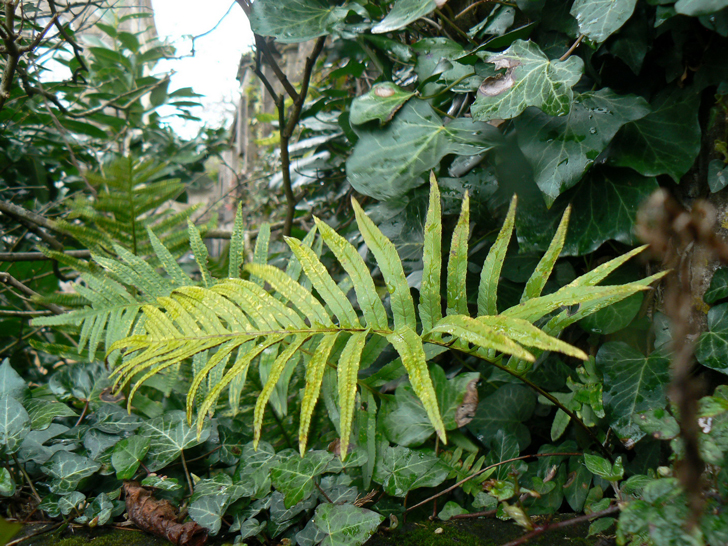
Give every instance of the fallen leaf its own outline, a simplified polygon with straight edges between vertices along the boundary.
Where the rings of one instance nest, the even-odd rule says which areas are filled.
[[[181,523],[177,521],[178,516],[176,508],[168,501],[155,499],[150,492],[133,481],[124,481],[124,488],[126,503],[126,508],[129,519],[144,531],[163,538],[178,546],[203,546],[207,541],[207,530],[193,522]]]

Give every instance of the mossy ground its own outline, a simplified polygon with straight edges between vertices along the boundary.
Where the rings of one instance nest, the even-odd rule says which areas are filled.
[[[480,519],[463,519],[447,521],[429,521],[411,522],[391,532],[379,532],[370,539],[366,546],[500,546],[523,536],[523,530],[511,522],[505,522],[489,518]],[[93,530],[81,528],[66,531],[61,534],[48,533],[37,536],[23,542],[21,546],[168,546],[168,542],[137,531],[114,529],[99,529]],[[546,532],[538,537],[528,541],[525,546],[606,546],[614,543],[611,541],[596,537],[586,538],[589,522],[582,523]],[[225,544],[224,540],[217,538],[208,544]],[[26,529],[26,533],[33,534],[41,529]]]

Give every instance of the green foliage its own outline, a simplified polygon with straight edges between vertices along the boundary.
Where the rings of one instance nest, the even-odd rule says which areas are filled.
[[[645,288],[637,283],[614,287],[579,286],[580,279],[551,295],[532,298],[500,316],[483,315],[475,319],[466,314],[465,267],[467,260],[466,229],[469,210],[466,198],[451,246],[461,246],[462,251],[452,252],[448,266],[447,315],[418,335],[413,299],[394,246],[362,211],[357,202],[353,202],[358,225],[369,250],[373,253],[387,285],[394,326],[390,326],[367,307],[383,308],[362,260],[350,244],[337,240],[331,229],[318,222],[325,243],[340,257],[343,269],[357,271],[352,281],[367,327],[361,326],[355,309],[310,248],[291,238],[287,241],[310,283],[328,307],[328,311],[311,292],[280,270],[268,265],[248,264],[243,268],[272,287],[272,292],[293,306],[288,308],[251,281],[227,278],[208,288],[181,287],[143,308],[144,320],[135,334],[114,343],[107,350],[126,349],[121,365],[115,369],[117,390],[138,377],[128,400],[148,378],[187,359],[215,348],[217,352],[196,372],[187,400],[187,415],[190,420],[198,388],[218,366],[224,371],[203,400],[197,414],[198,435],[223,390],[238,376],[246,372],[255,358],[266,350],[281,348],[256,407],[254,429],[256,442],[260,437],[263,410],[288,361],[311,339],[316,343],[314,353],[304,353],[306,384],[301,405],[299,447],[302,457],[306,451],[310,422],[329,360],[339,365],[340,424],[342,461],[347,455],[358,371],[367,343],[378,343],[377,337],[386,339],[397,350],[414,392],[423,405],[428,419],[442,441],[446,441],[442,413],[453,411],[439,399],[427,369],[424,342],[453,347],[497,364],[503,353],[532,363],[536,359],[526,347],[557,351],[586,360],[585,353],[539,330],[531,323],[563,305],[586,304],[592,301],[613,303]],[[506,223],[485,264],[479,294],[495,294],[504,254],[497,249],[507,246],[513,223]],[[439,293],[440,279],[430,274],[433,294]],[[438,240],[426,247],[426,252],[437,252]],[[497,404],[499,411],[524,404]],[[552,253],[546,275],[553,266],[557,254]],[[440,222],[434,211],[430,219],[435,226]],[[590,306],[587,315],[601,308],[599,304]],[[438,196],[437,185],[432,180],[433,196]],[[432,264],[436,258],[427,255],[425,261]],[[522,434],[521,448],[529,443]],[[503,423],[496,419],[494,433]],[[236,354],[228,370],[225,364]],[[331,358],[341,350],[339,359]]]

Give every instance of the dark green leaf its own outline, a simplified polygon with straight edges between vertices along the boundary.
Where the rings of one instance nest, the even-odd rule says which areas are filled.
[[[11,497],[15,494],[16,490],[16,484],[14,479],[8,468],[4,467],[0,469],[0,497]]]
[[[5,358],[0,365],[0,396],[4,396],[6,395],[14,398],[17,400],[23,400],[27,392],[28,388],[26,383],[15,370],[11,367],[9,359]]]
[[[723,267],[716,270],[711,279],[710,285],[703,298],[706,303],[712,304],[724,298],[728,297],[728,268]]]
[[[404,103],[414,96],[414,93],[404,91],[395,84],[389,82],[385,82],[374,85],[370,91],[363,95],[354,99],[351,106],[349,120],[351,124],[359,125],[369,121],[378,120],[383,124],[391,120]]]
[[[500,429],[507,435],[513,436],[517,440],[520,450],[524,449],[531,443],[531,438],[528,428],[522,423],[531,417],[536,404],[536,397],[530,390],[523,386],[512,384],[507,384],[502,386],[492,394],[480,401],[473,421],[468,424],[468,428],[485,446],[489,446],[492,439]]]
[[[437,7],[435,0],[396,0],[391,10],[386,17],[371,29],[371,32],[375,34],[381,34],[401,29],[409,24],[433,11]]]
[[[700,128],[698,117],[699,95],[689,89],[669,88],[659,93],[651,104],[653,112],[640,120],[627,124],[615,137],[611,151],[611,163],[615,165],[629,167],[646,176],[670,175],[676,183],[691,167],[700,150]]]
[[[121,441],[115,446],[111,461],[116,473],[117,479],[124,480],[132,479],[149,448],[150,442],[149,438],[135,435]]]
[[[723,373],[728,374],[728,303],[724,303],[711,308],[708,313],[708,331],[701,334],[695,352],[696,357],[699,362],[705,366]]]
[[[404,497],[410,490],[420,487],[435,487],[447,478],[449,470],[430,450],[413,450],[400,446],[395,447],[387,447],[382,457],[377,459],[374,471],[374,481],[381,484],[386,493],[393,496]]]
[[[92,475],[101,468],[101,465],[85,457],[65,451],[59,451],[53,455],[51,459],[43,465],[42,472],[54,480],[51,483],[51,492],[59,494],[67,494],[75,491],[80,481]]]
[[[630,447],[645,435],[640,428],[637,421],[638,414],[665,405],[664,389],[670,378],[669,365],[669,358],[657,352],[645,357],[639,352],[623,342],[609,342],[601,346],[596,357],[596,366],[604,378],[603,397],[604,407],[612,428],[623,443]]]
[[[660,408],[639,414],[636,421],[639,427],[646,433],[656,439],[669,440],[677,437],[680,432],[680,427],[676,419],[663,408]]]
[[[601,43],[620,28],[631,16],[635,8],[636,0],[575,0],[570,12],[578,22],[580,32],[595,42]]]
[[[138,416],[129,413],[124,409],[119,406],[112,404],[103,404],[95,413],[90,416],[90,420],[95,428],[103,432],[111,434],[129,433],[139,428],[142,422]]]
[[[302,42],[328,34],[345,18],[348,12],[346,8],[333,6],[322,0],[257,0],[253,5],[250,22],[253,32],[263,36],[273,36],[282,43]]]
[[[482,121],[488,121],[494,119],[511,119],[522,113],[527,107],[532,106],[539,108],[547,114],[555,116],[568,114],[573,98],[572,87],[578,82],[583,70],[583,61],[574,55],[563,61],[550,61],[535,43],[518,40],[505,51],[501,53],[491,53],[484,59],[489,63],[493,63],[498,70],[505,69],[505,72],[485,79],[479,89],[475,103],[471,107],[473,118]]]
[[[195,429],[187,424],[184,413],[180,411],[168,413],[152,420],[144,422],[139,430],[138,434],[150,439],[149,449],[145,459],[147,468],[153,472],[166,466],[177,458],[183,450],[203,442],[208,438],[210,433],[209,428],[204,428],[198,440]]]
[[[419,176],[437,165],[444,156],[449,154],[472,155],[484,152],[500,144],[502,140],[499,131],[490,125],[463,118],[457,119],[445,126],[438,115],[427,102],[419,100],[410,100],[401,109],[390,123],[383,128],[360,126],[358,130],[360,138],[346,164],[349,182],[359,192],[383,201],[399,197],[425,182]]]
[[[583,510],[585,502],[592,480],[592,474],[586,467],[578,457],[570,457],[568,465],[569,476],[566,483],[563,488],[565,498],[572,510],[579,513]]]
[[[521,207],[516,222],[519,243],[522,250],[528,252],[546,249],[555,231],[555,227],[569,201],[573,204],[568,234],[562,255],[583,255],[594,251],[605,242],[611,239],[631,245],[636,242],[633,232],[633,226],[639,205],[659,186],[654,178],[646,178],[627,170],[592,169],[578,186],[558,199],[549,210],[535,202],[531,202],[528,207]],[[599,203],[598,208],[593,205]]]
[[[44,430],[49,427],[55,418],[72,417],[77,417],[77,413],[67,405],[53,400],[41,399],[31,399],[26,401],[25,407],[30,417],[32,430]]]
[[[728,173],[726,173],[726,166],[724,162],[718,159],[711,161],[708,167],[708,182],[711,192],[715,193],[725,188],[728,183]]]
[[[6,394],[0,396],[0,455],[5,456],[11,455],[17,452],[20,448],[25,436],[30,430],[30,417],[22,405],[14,398]]]
[[[623,329],[631,323],[641,308],[644,297],[640,292],[619,302],[600,310],[593,314],[581,320],[578,324],[588,332],[603,335],[608,335]]]
[[[377,529],[380,523],[384,520],[384,516],[372,511],[349,504],[337,505],[329,503],[318,505],[314,518],[315,526],[326,535],[322,542],[322,546],[359,546],[367,541]]]
[[[449,520],[453,515],[457,515],[468,514],[468,511],[462,507],[457,503],[453,501],[448,501],[442,509],[438,514],[438,519],[445,521]]]
[[[158,489],[165,491],[173,491],[181,489],[183,487],[178,483],[177,479],[163,477],[165,476],[150,475],[143,479],[141,483],[143,486]]]
[[[324,472],[329,462],[334,458],[333,454],[323,451],[310,451],[302,458],[294,452],[279,453],[279,461],[271,468],[271,479],[274,486],[285,495],[285,507],[289,508],[301,501],[306,499],[314,492],[314,478],[318,476]]]
[[[223,516],[229,504],[229,498],[225,495],[216,495],[212,496],[204,496],[193,501],[190,505],[189,510],[189,514],[192,519],[201,526],[209,530],[210,536],[214,536],[220,531]]]
[[[584,455],[584,463],[587,469],[594,474],[608,481],[618,481],[622,479],[623,475],[623,469],[620,456],[619,456],[613,465],[607,460],[601,457],[586,453]]]
[[[677,13],[690,16],[697,16],[708,15],[716,12],[728,7],[728,0],[678,0],[675,4],[675,9]]]
[[[589,92],[576,97],[567,116],[551,117],[534,108],[529,109],[516,119],[519,145],[532,166],[536,182],[550,204],[567,189],[575,185],[609,143],[622,125],[643,117],[651,111],[645,99],[631,95],[619,95],[604,87],[596,92]]]

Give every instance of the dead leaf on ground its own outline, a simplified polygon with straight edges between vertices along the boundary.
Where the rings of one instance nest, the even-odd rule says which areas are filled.
[[[153,497],[151,492],[140,486],[136,481],[124,481],[124,488],[127,513],[130,520],[144,531],[166,539],[178,546],[203,546],[207,541],[207,530],[193,522],[181,523],[177,522],[178,514],[176,508],[166,500],[159,500]]]

